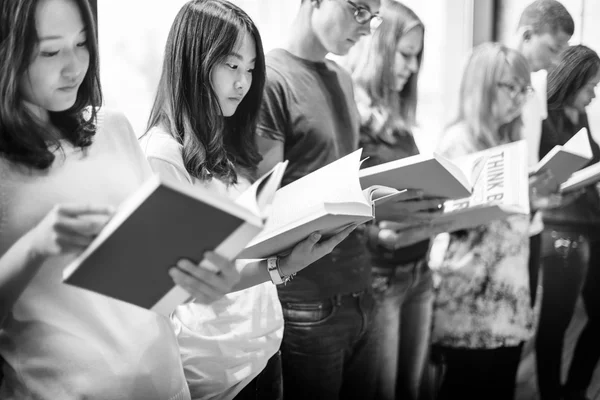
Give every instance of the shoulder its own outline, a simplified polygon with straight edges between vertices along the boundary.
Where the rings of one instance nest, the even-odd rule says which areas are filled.
[[[113,109],[101,107],[96,111],[96,134],[105,140],[109,140],[119,146],[127,146],[125,147],[137,146],[137,138],[131,124],[124,113]]]
[[[174,164],[183,164],[183,159],[182,155],[183,151],[183,146],[172,135],[162,128],[157,127],[153,127],[140,138],[139,141],[143,152],[148,159],[152,158],[170,162]]]
[[[463,123],[459,122],[448,127],[441,136],[437,147],[436,152],[444,156],[452,158],[465,155],[471,152],[468,130],[467,126]]]

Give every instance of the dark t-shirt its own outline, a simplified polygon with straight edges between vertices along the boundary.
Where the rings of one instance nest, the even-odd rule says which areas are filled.
[[[358,149],[358,118],[351,80],[348,74],[332,61],[312,62],[297,57],[282,49],[275,49],[267,54],[267,80],[258,128],[258,135],[284,143],[284,159],[290,160],[283,179],[283,185],[288,184]],[[278,287],[280,300],[285,302],[317,300],[328,298],[336,294],[344,294],[366,289],[371,285],[365,236],[356,231],[334,249],[332,253],[304,269],[287,285]]]
[[[596,189],[593,185],[587,188],[584,194],[572,203],[564,207],[543,212],[544,224],[550,226],[566,226],[575,227],[585,233],[600,239],[600,198]],[[542,122],[542,135],[540,145],[540,159],[544,156],[556,145],[563,145],[581,129],[586,127],[593,155],[593,159],[588,165],[600,162],[600,147],[592,138],[586,113],[581,113],[577,124],[572,123],[563,110],[549,110],[547,119]]]

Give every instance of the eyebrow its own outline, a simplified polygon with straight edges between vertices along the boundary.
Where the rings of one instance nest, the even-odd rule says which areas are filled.
[[[51,36],[46,36],[39,38],[39,41],[55,40],[64,38],[62,37],[64,36],[56,35],[49,35]],[[88,29],[84,28],[77,34],[85,33],[88,31],[86,30]]]
[[[244,59],[240,54],[236,52],[233,52],[228,55],[234,57],[240,60],[240,61],[244,61]],[[255,62],[256,58],[256,57],[249,61],[251,62]]]

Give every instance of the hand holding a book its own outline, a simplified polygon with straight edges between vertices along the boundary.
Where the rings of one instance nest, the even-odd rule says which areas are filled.
[[[373,227],[378,230],[377,235],[378,243],[382,246],[390,250],[395,250],[415,244],[428,239],[437,234],[438,230],[433,228],[429,223],[420,223],[408,222],[402,223],[390,221],[383,221],[379,223],[379,227],[375,226]]]
[[[428,222],[431,217],[437,213],[443,211],[443,205],[444,199],[441,198],[423,197],[422,191],[409,189],[404,191],[401,197],[397,195],[393,202],[384,203],[381,207],[376,207],[376,218],[379,220],[391,221],[403,223],[413,221],[412,225],[424,223]]]
[[[570,204],[578,198],[586,189],[582,189],[571,192],[565,193],[564,194],[559,192],[559,185],[549,170],[547,170],[542,173],[531,175],[529,179],[530,199],[530,208],[533,210],[541,210],[559,208]]]
[[[46,257],[71,252],[81,252],[88,246],[110,219],[114,213],[114,209],[110,206],[89,204],[62,204],[54,207],[35,228],[30,231],[31,249],[33,257]]]
[[[289,276],[298,272],[328,254],[350,234],[359,225],[355,224],[351,224],[333,236],[321,241],[322,236],[318,232],[314,232],[307,238],[295,246],[289,254],[280,258],[280,267],[284,276]]]
[[[187,259],[179,260],[176,267],[170,268],[169,273],[172,278],[174,283],[186,290],[191,296],[195,298],[195,302],[203,304],[209,304],[221,298],[232,291],[233,287],[240,281],[241,276],[236,267],[235,262],[227,259],[214,252],[210,251],[204,254],[204,258],[198,265]]]

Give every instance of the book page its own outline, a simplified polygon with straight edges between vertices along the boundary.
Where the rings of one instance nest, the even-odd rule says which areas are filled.
[[[588,136],[587,129],[583,128],[575,134],[568,142],[563,145],[563,149],[571,153],[588,159],[592,159],[593,155]]]
[[[268,216],[276,192],[279,188],[286,168],[289,162],[287,161],[277,163],[271,170],[266,173],[256,181],[235,200],[236,203],[245,207],[257,215],[264,219]]]
[[[558,145],[554,147],[532,168],[531,173],[537,173],[550,170],[557,183],[561,184],[567,180],[571,175],[589,162],[593,156],[586,128],[583,128],[575,135],[563,146]]]
[[[516,206],[522,209],[526,214],[529,210],[529,196],[527,163],[526,159],[527,151],[524,140],[493,148],[464,157],[461,161],[466,163],[481,160],[485,160],[481,174],[471,196],[460,200],[451,200],[444,203],[444,214],[447,214],[475,207],[497,205],[506,206]]]
[[[560,192],[567,192],[574,191],[597,182],[600,181],[600,162],[592,165],[578,171],[572,174],[570,178],[560,186]]]
[[[358,178],[358,170],[360,163],[361,150],[358,150],[282,188],[276,192],[271,211],[265,227],[265,231],[275,230],[280,227],[288,225],[313,213],[323,208],[325,204],[349,203],[356,204],[357,212],[364,214],[366,210],[371,209],[371,205],[362,192]]]
[[[399,190],[408,189],[422,190],[428,197],[460,198],[470,195],[471,184],[461,169],[449,160],[437,155],[432,156],[416,155],[363,169],[359,173],[361,186],[365,188],[375,185],[380,185],[394,188]]]

